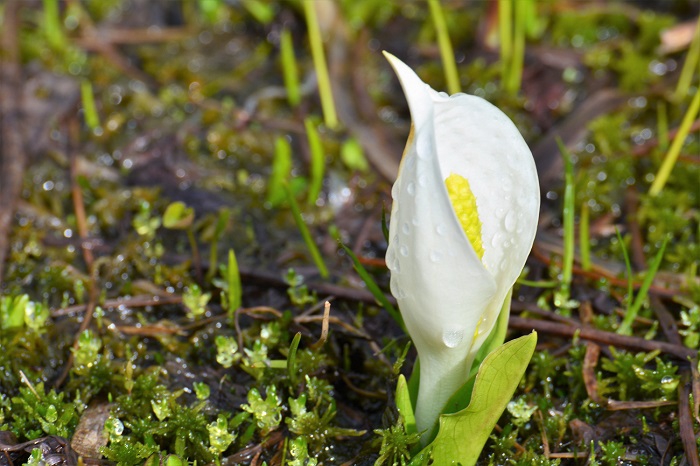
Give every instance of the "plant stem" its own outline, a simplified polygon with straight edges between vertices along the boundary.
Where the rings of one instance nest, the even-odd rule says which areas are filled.
[[[321,35],[313,0],[304,0],[303,4],[308,31],[310,44],[314,66],[317,77],[319,92],[325,123],[329,128],[334,129],[338,126],[338,120],[333,98],[328,70],[324,53]]]
[[[660,193],[668,179],[680,152],[681,148],[700,109],[700,89],[695,94],[691,103],[683,119],[678,131],[650,188],[649,193],[652,197]]]
[[[429,0],[428,2],[433,23],[436,31],[448,92],[449,94],[453,94],[461,92],[461,88],[458,75],[452,44],[449,37],[449,33],[443,11],[439,0]]]

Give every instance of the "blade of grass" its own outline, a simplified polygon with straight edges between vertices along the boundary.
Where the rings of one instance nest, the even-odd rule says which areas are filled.
[[[513,4],[514,13],[513,44],[511,61],[506,78],[506,90],[512,94],[517,94],[520,88],[524,60],[525,40],[525,32],[527,16],[524,13],[525,0],[519,0]]]
[[[565,186],[563,216],[564,238],[564,246],[562,270],[562,287],[566,300],[568,300],[573,271],[574,253],[574,228],[575,194],[573,164],[570,153],[559,137],[556,141],[565,163]]]
[[[512,27],[512,0],[498,0],[499,41],[500,49],[501,80],[502,86],[505,86],[505,81],[508,74],[511,63],[512,49],[512,38],[513,34]]]
[[[294,337],[290,345],[288,354],[287,359],[287,368],[288,374],[291,384],[292,389],[296,387],[297,379],[297,363],[296,356],[298,348],[301,338],[301,332],[297,332]]]
[[[224,231],[228,222],[231,212],[228,208],[220,210],[210,247],[209,268],[206,277],[207,281],[211,281],[215,274],[218,267],[217,263],[218,261],[218,242]]]
[[[84,78],[81,82],[81,97],[85,121],[86,124],[92,131],[100,126],[99,118],[94,99],[93,89],[91,82]]]
[[[446,22],[444,13],[439,0],[429,0],[428,3],[434,27],[436,31],[448,92],[450,94],[461,93],[461,89],[455,59],[452,45],[449,37],[449,33]]]
[[[629,332],[633,318],[630,321],[627,329],[625,329],[625,321],[628,321],[627,317],[630,313],[630,309],[633,298],[633,279],[632,275],[633,273],[629,256],[625,243],[618,229],[616,227],[615,231],[622,250],[623,257],[625,262],[626,271],[628,279],[627,301],[625,317],[617,331],[618,334],[625,334],[629,335]]]
[[[646,273],[643,281],[631,305],[629,305],[627,311],[619,328],[617,333],[627,335],[631,335],[631,327],[648,294],[648,291],[661,264],[667,243],[668,243],[668,237],[665,239]],[[632,298],[631,294],[628,299],[630,302]],[[630,285],[632,280],[630,276]]]
[[[581,211],[579,227],[579,239],[581,262],[582,269],[585,271],[590,271],[591,267],[590,250],[590,239],[589,235],[590,213],[588,202],[584,201],[581,207]]]
[[[398,324],[405,333],[406,331],[402,317],[395,307],[389,302],[387,298],[373,279],[369,273],[364,267],[352,250],[342,243],[339,237],[335,238],[339,245],[346,253],[350,258],[356,271],[365,283],[368,289],[383,308],[384,307],[391,316]]]
[[[382,233],[384,238],[387,243],[389,242],[389,230],[386,218],[386,212],[384,204],[382,204],[381,225]]]
[[[310,153],[310,162],[311,166],[310,173],[310,181],[307,200],[307,205],[311,206],[315,205],[321,191],[322,187],[325,166],[323,148],[321,140],[315,125],[310,118],[306,118],[304,121]]]
[[[666,102],[661,99],[657,104],[657,121],[658,147],[662,150],[667,150],[669,142],[668,125],[668,113],[667,109]]]
[[[286,194],[283,186],[289,179],[292,167],[292,158],[291,147],[288,140],[284,137],[280,136],[275,140],[275,150],[272,167],[272,172],[269,179],[266,200],[273,208],[277,206],[286,199]]]
[[[58,0],[43,0],[43,16],[44,28],[48,42],[55,50],[61,50],[65,48],[66,42],[61,26],[61,22],[59,12]]]
[[[317,76],[319,92],[325,123],[329,128],[334,129],[338,126],[338,120],[332,93],[329,75],[323,48],[323,44],[315,8],[314,4],[315,0],[304,0],[303,3],[305,18],[307,24],[309,39],[315,71]]]
[[[290,31],[285,27],[280,34],[280,59],[284,83],[287,94],[287,99],[291,107],[295,107],[300,103],[301,95],[298,74],[298,68],[294,51],[293,43]]]
[[[242,289],[239,269],[235,253],[233,249],[229,249],[228,258],[227,274],[228,292],[228,314],[230,322],[234,322],[234,312],[241,307],[242,301]]]
[[[683,144],[689,132],[693,122],[697,116],[700,109],[700,90],[697,90],[690,105],[684,116],[678,131],[674,139],[650,188],[649,193],[652,197],[660,193],[668,179],[678,157]]]
[[[285,184],[284,187],[291,210],[295,221],[304,241],[321,276],[324,279],[328,278],[329,274],[328,270],[318,249],[312,238],[309,230],[303,219],[299,206],[289,186]]]
[[[674,100],[680,103],[687,94],[691,84],[693,75],[697,73],[698,63],[700,60],[700,20],[699,18],[696,28],[695,33],[691,42],[690,46],[686,55],[686,59],[681,72],[674,95]]]

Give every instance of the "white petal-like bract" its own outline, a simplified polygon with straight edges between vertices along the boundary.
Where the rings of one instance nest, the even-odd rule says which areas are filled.
[[[531,152],[514,124],[504,113],[484,99],[466,94],[447,95],[433,90],[402,62],[392,55],[384,53],[398,75],[407,99],[413,123],[396,182],[392,190],[393,201],[386,261],[391,273],[391,290],[397,300],[406,326],[420,356],[420,382],[416,413],[419,430],[431,429],[448,398],[465,382],[475,355],[493,328],[505,298],[522,270],[533,243],[538,221],[540,196],[536,169]],[[475,200],[479,226],[475,229],[482,251],[476,251],[448,193],[446,181],[452,174],[463,180]]]

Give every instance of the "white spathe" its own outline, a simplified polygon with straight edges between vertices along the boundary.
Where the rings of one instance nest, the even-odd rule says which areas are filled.
[[[400,60],[385,52],[400,81],[409,106],[413,124],[392,194],[393,199],[386,261],[391,273],[391,291],[397,300],[408,331],[417,349],[420,360],[420,381],[416,411],[417,428],[430,432],[449,397],[466,381],[475,355],[493,328],[505,298],[522,270],[533,243],[537,227],[540,201],[538,178],[532,154],[516,127],[504,113],[482,98],[465,94],[448,95],[434,91]],[[479,258],[458,220],[444,181],[451,173],[466,178],[476,201],[478,215],[482,225],[483,259]]]

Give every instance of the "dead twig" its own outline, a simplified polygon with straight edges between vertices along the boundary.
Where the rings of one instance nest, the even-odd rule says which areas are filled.
[[[700,466],[700,461],[693,424],[693,420],[691,415],[690,400],[691,385],[687,374],[682,380],[679,386],[679,425],[680,435],[687,461],[690,466]]]
[[[535,330],[539,332],[555,334],[565,337],[571,337],[575,335],[582,339],[616,347],[626,348],[631,350],[648,352],[657,350],[675,357],[685,362],[696,356],[697,352],[689,348],[671,343],[645,339],[637,337],[621,335],[614,333],[581,326],[573,326],[552,322],[511,316],[509,320],[510,328],[525,330]]]

